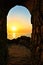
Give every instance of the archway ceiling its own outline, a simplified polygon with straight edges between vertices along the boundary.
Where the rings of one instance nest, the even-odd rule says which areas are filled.
[[[16,5],[22,5],[27,7],[30,11],[31,12],[33,8],[33,6],[35,2],[35,0],[1,0],[0,3],[0,8],[6,12],[7,13],[10,9]]]

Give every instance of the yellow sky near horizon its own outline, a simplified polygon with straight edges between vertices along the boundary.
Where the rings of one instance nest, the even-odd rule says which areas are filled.
[[[10,24],[12,23],[10,23],[7,28],[8,31],[7,32],[8,36],[6,37],[10,39],[16,38],[20,36],[26,35],[26,34],[30,33],[31,35],[32,31],[32,26],[28,26],[27,24],[27,28],[24,23],[24,27],[22,24],[18,23],[17,25],[17,22],[15,26],[13,22],[13,25]],[[30,36],[30,35],[29,34],[29,36]]]

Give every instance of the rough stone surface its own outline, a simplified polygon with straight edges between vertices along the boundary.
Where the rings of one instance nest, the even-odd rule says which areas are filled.
[[[31,37],[34,42],[40,47],[41,50],[43,48],[39,46],[41,46],[41,43],[43,46],[43,0],[0,0],[0,42],[2,45],[3,46],[1,49],[3,53],[4,52],[6,55],[5,49],[6,49],[7,44],[6,39],[7,41],[7,32],[6,28],[7,30],[6,26],[7,20],[7,15],[9,11],[13,6],[18,5],[22,5],[28,8],[30,12],[32,17],[31,18],[32,28],[33,26],[32,31],[32,37]],[[0,52],[0,56],[4,57],[3,58],[2,62],[0,62],[0,65],[6,65],[7,64],[3,63],[3,60],[6,61],[5,58],[6,57],[2,55],[5,55],[2,53],[1,55],[1,50]],[[43,54],[40,50],[40,54],[42,55]],[[2,48],[4,49],[4,50],[3,52]],[[36,45],[35,49],[37,47]],[[42,56],[39,57],[42,58]],[[1,61],[1,57],[0,59]],[[0,46],[1,47],[1,44]],[[4,47],[4,45],[5,45],[5,46]],[[3,64],[1,64],[1,63],[2,63]]]
[[[12,64],[21,65],[26,64],[30,64],[31,56],[31,51],[24,46],[18,45],[16,45],[12,44],[12,45],[8,47],[8,54],[9,52],[8,60],[8,64],[6,65]]]

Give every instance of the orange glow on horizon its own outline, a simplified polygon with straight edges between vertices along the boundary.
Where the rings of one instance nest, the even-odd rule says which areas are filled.
[[[12,39],[25,35],[28,33],[32,33],[32,27],[30,25],[29,29],[25,28],[20,28],[13,26],[12,28],[8,28],[7,35],[8,33],[7,37],[8,39]]]

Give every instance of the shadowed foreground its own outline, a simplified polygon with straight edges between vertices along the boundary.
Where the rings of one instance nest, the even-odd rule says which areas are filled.
[[[8,64],[6,65],[29,65],[30,64],[31,56],[31,51],[24,46],[18,45],[13,45],[15,44],[11,45],[8,47],[8,52],[9,50],[8,55],[9,53],[8,58]]]
[[[16,39],[12,40],[7,40],[8,42],[8,60],[7,65],[43,65],[43,48],[42,44],[40,49],[40,44],[39,46],[32,41],[31,40],[29,37],[21,36],[23,37],[18,38],[15,40]]]

